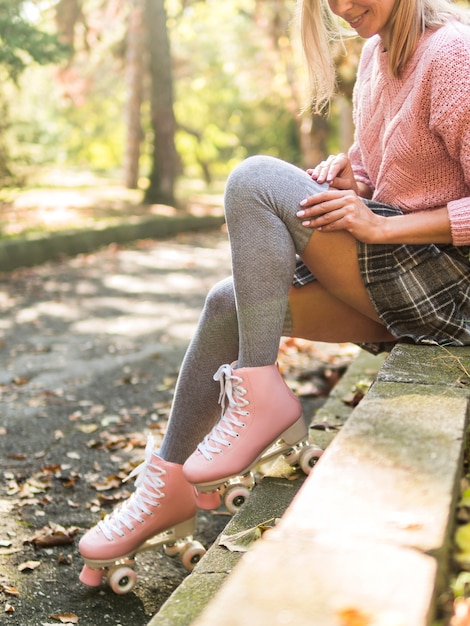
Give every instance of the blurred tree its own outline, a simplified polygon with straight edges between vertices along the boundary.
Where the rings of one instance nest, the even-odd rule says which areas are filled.
[[[293,0],[109,0],[23,0],[25,7],[46,7],[41,16],[49,32],[57,31],[61,42],[69,46],[71,55],[51,73],[30,64],[20,80],[24,82],[23,97],[15,97],[16,135],[35,163],[55,162],[98,171],[123,171],[126,185],[137,188],[148,173],[147,201],[152,202],[173,201],[175,178],[182,172],[193,178],[203,177],[207,183],[225,177],[235,164],[250,154],[263,153],[275,155],[302,166],[309,166],[346,144],[351,133],[348,104],[355,66],[339,49],[340,85],[345,94],[342,105],[333,106],[329,117],[312,119],[308,112],[299,115],[306,102],[299,57],[291,36]],[[20,5],[20,0],[12,0],[10,4]]]
[[[1,122],[0,127],[0,180],[4,185],[16,181],[16,175],[11,164],[10,150],[8,145],[7,136],[10,124],[9,117],[9,108],[5,92],[5,82],[12,81],[16,86],[20,76],[29,64],[34,63],[43,65],[55,62],[64,57],[67,52],[67,47],[60,43],[56,35],[45,31],[38,24],[40,12],[32,3],[25,0],[0,0],[0,75],[4,87],[0,93]]]
[[[146,64],[146,45],[147,41],[144,17],[145,4],[143,0],[133,0],[129,16],[126,40],[126,108],[125,112],[126,128],[126,141],[124,159],[124,180],[127,187],[133,189],[138,188],[139,172],[140,150],[143,137],[143,132],[141,118],[141,111],[143,96],[143,87]]]
[[[84,23],[84,18],[82,10],[82,4],[81,0],[58,0],[55,11],[56,22],[59,35],[62,41],[68,44],[73,51],[75,47],[75,31],[76,25],[80,22]]]
[[[165,0],[146,0],[145,8],[146,22],[148,30],[148,43],[150,78],[151,123],[153,133],[152,150],[152,162],[148,188],[145,194],[146,201],[150,203],[165,203],[174,204],[174,189],[178,166],[178,158],[174,141],[176,126],[173,104],[173,76],[169,37],[167,29],[167,16],[165,6]]]

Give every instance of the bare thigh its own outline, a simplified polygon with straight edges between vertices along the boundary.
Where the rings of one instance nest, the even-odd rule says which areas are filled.
[[[289,303],[292,325],[292,336],[315,341],[321,341],[339,343],[345,342],[362,343],[391,341],[395,339],[382,324],[371,319],[343,302],[324,289],[320,282],[313,282],[301,287],[292,287],[289,294]]]
[[[345,232],[326,233],[314,232],[301,257],[318,280],[299,288],[292,288],[289,295],[289,303],[292,320],[294,336],[320,341],[339,342],[374,342],[391,341],[395,339],[387,330],[378,316],[364,286],[359,269],[355,239]]]
[[[361,277],[357,255],[356,240],[345,231],[329,233],[314,232],[302,254],[302,259],[325,290],[342,302],[376,322],[382,323],[367,293]]]

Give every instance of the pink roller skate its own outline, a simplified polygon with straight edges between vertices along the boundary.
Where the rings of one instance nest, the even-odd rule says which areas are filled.
[[[198,489],[198,505],[202,508],[214,508],[214,491],[222,499],[230,512],[235,512],[245,501],[255,483],[252,469],[282,454],[290,465],[299,466],[307,475],[321,455],[321,449],[307,443],[308,429],[302,417],[301,404],[282,378],[276,364],[262,367],[234,369],[232,365],[227,364],[220,367],[213,379],[220,381],[221,387],[220,402],[222,406],[222,418],[183,465],[185,478]]]
[[[182,466],[164,461],[154,450],[154,441],[149,435],[145,453],[145,461],[132,471],[129,477],[137,476],[136,490],[128,500],[118,507],[84,535],[79,544],[79,550],[85,562],[80,577],[81,582],[89,586],[99,586],[105,578],[113,591],[119,594],[128,593],[138,580],[134,569],[136,553],[162,547],[169,556],[179,555],[184,566],[190,571],[206,551],[200,543],[192,540],[197,509],[195,488],[183,477]]]

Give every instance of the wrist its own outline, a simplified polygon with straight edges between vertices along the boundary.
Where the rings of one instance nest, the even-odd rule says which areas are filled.
[[[364,243],[373,244],[388,244],[391,236],[390,229],[390,218],[388,218],[374,214],[374,218],[373,223],[368,236]]]

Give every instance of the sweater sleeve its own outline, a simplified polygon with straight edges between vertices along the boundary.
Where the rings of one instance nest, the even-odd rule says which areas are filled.
[[[450,156],[461,166],[466,186],[466,196],[449,202],[447,206],[448,210],[454,246],[470,245],[470,198],[467,193],[470,188],[470,42],[462,38],[455,40],[444,47],[433,60],[432,73],[430,127],[443,141]]]
[[[368,71],[368,67],[377,44],[378,38],[374,37],[364,43],[357,72],[357,76],[353,93],[353,124],[357,130],[357,114],[360,103],[361,85],[364,75]],[[356,136],[354,141],[348,152],[348,154],[356,181],[364,184],[370,188],[373,192],[375,188],[365,167],[360,146]]]

